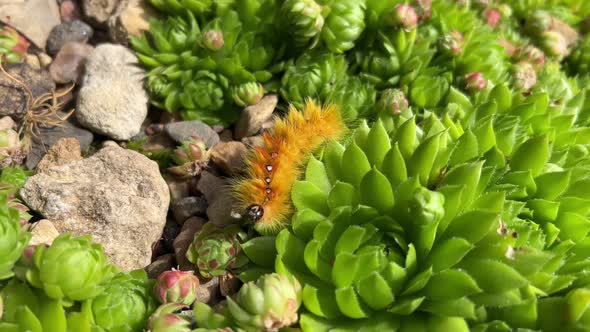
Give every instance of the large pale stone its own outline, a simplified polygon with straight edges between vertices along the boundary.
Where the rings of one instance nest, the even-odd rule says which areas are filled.
[[[54,166],[28,179],[20,194],[29,207],[39,212],[46,218],[52,221],[60,233],[70,232],[75,235],[91,234],[94,240],[102,244],[107,254],[115,264],[127,271],[147,266],[150,262],[152,245],[160,238],[165,224],[170,198],[167,186],[160,174],[157,164],[139,153],[114,146],[104,148],[89,158],[60,166]]]
[[[147,94],[143,87],[144,72],[137,63],[137,59],[131,51],[123,46],[111,44],[102,44],[97,46],[87,60],[83,82],[78,96],[77,109],[75,113],[76,117],[81,124],[95,133],[105,135],[117,140],[127,140],[140,132],[141,126],[147,115],[148,103]]]
[[[61,23],[59,8],[56,0],[0,0],[0,21],[10,25],[16,28],[32,41],[35,45],[42,49],[45,49],[47,39],[52,29],[56,26]]]

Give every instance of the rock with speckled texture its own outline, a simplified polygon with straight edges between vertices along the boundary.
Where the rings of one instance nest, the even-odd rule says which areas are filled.
[[[170,198],[168,188],[159,171],[157,163],[136,152],[114,146],[104,148],[89,158],[50,168],[29,178],[20,193],[27,205],[51,221],[60,233],[69,232],[76,236],[90,233],[96,242],[101,243],[112,262],[127,271],[147,266],[150,262],[152,245],[160,238],[165,224]]]

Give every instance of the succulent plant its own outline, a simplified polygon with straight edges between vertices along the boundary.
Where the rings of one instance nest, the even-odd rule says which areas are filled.
[[[240,266],[244,263],[240,255],[240,241],[245,239],[245,235],[240,228],[234,225],[221,228],[211,223],[207,223],[199,233],[195,236],[194,240],[189,247],[186,255],[189,261],[195,264],[202,276],[208,278],[225,274],[227,270]]]
[[[410,326],[423,316],[423,323],[452,324],[461,330],[486,328],[495,319],[510,327],[534,328],[538,325],[537,298],[540,294],[554,294],[575,284],[584,285],[582,256],[558,250],[562,241],[577,241],[585,238],[586,230],[573,239],[567,235],[567,224],[575,222],[566,216],[577,209],[570,203],[561,204],[560,218],[550,212],[552,203],[544,199],[572,202],[582,198],[574,186],[564,193],[565,183],[546,197],[544,191],[565,178],[562,149],[573,143],[564,137],[553,140],[553,157],[549,157],[548,128],[535,126],[534,122],[547,117],[547,104],[541,101],[548,96],[542,93],[513,99],[506,86],[500,85],[489,94],[492,101],[508,114],[494,118],[484,106],[475,111],[476,121],[465,130],[447,117],[441,122],[431,114],[417,127],[413,119],[406,120],[389,135],[381,123],[357,129],[354,141],[344,146],[333,144],[324,151],[322,160],[312,159],[308,165],[305,181],[295,185],[292,195],[297,212],[293,219],[292,230],[284,230],[276,238],[278,257],[275,267],[279,273],[291,273],[303,282],[303,305],[311,314],[304,314],[301,323],[303,330],[321,330],[360,324],[380,324],[384,326]],[[535,105],[538,118],[534,119],[522,112],[529,105]],[[519,181],[527,172],[537,187],[530,187]],[[554,226],[560,229],[567,238],[556,241]],[[533,310],[528,314],[509,314],[516,310]],[[562,160],[558,165],[546,164],[550,160]],[[562,128],[564,134],[578,130]],[[302,190],[314,186],[318,190]],[[545,265],[554,260],[555,265]]]
[[[261,100],[264,95],[264,88],[262,84],[255,82],[246,83],[230,87],[230,94],[235,103],[239,106],[243,107],[257,104]]]
[[[194,275],[193,271],[182,271],[173,269],[171,270],[162,272],[157,279],[154,288],[154,293],[157,299],[162,303],[173,303],[191,305],[197,298],[197,289],[199,286],[199,279]]]
[[[26,331],[39,332],[48,331],[65,332],[67,327],[66,312],[61,300],[50,299],[41,291],[35,289],[17,279],[12,279],[0,292],[0,302],[3,302],[3,306],[0,306],[3,310],[3,315],[0,316],[0,331]]]
[[[255,282],[245,283],[237,294],[235,300],[229,297],[227,299],[227,311],[232,320],[238,327],[248,331],[271,331],[286,327],[296,323],[298,319],[298,310],[301,303],[301,287],[299,283],[295,278],[282,275],[277,273],[263,275]]]
[[[190,317],[187,317],[180,312],[188,307],[186,305],[179,303],[166,303],[159,306],[149,319],[148,328],[148,332],[189,332],[193,330],[190,328],[191,322]]]
[[[29,42],[14,29],[8,26],[4,26],[4,27],[0,29],[0,64],[8,64],[21,62],[27,52],[29,46]]]
[[[87,300],[94,297],[103,292],[105,288],[105,282],[109,281],[117,271],[116,267],[110,265],[101,245],[93,242],[89,236],[72,237],[68,232],[57,237],[50,247],[38,246],[35,251],[33,258],[34,265],[26,272],[26,279],[33,286],[44,290],[48,297],[66,302]]]
[[[388,24],[392,26],[400,26],[407,31],[415,29],[417,25],[418,21],[418,16],[415,10],[412,6],[404,4],[399,4],[389,10],[386,14],[386,19]]]
[[[148,279],[145,271],[141,269],[132,271],[128,273],[121,273],[112,278],[105,286],[102,292],[94,297],[85,301],[82,306],[82,310],[90,312],[96,325],[108,331],[118,330],[119,331],[135,331],[140,332],[144,330],[148,318],[155,310],[157,306],[156,300],[152,293],[154,285],[154,281]]]
[[[286,28],[294,38],[297,46],[306,47],[304,46],[313,47],[319,42],[320,33],[324,25],[325,20],[322,14],[322,6],[313,0],[287,0],[282,4],[281,13],[285,20]]]
[[[7,206],[5,201],[0,207],[0,280],[3,280],[12,277],[14,274],[12,270],[13,266],[20,257],[28,242],[31,237],[30,233],[25,232],[21,224],[19,210]]]
[[[328,103],[332,103],[338,105],[343,119],[346,121],[352,121],[357,119],[370,117],[373,112],[377,91],[373,85],[358,77],[345,77],[336,82],[330,92],[325,93],[325,97],[321,98]]]
[[[347,66],[345,58],[342,56],[320,51],[306,53],[299,57],[293,66],[288,67],[282,78],[280,92],[283,97],[300,108],[307,97],[318,98],[323,95],[328,95],[332,93],[333,87],[346,73]]]
[[[520,61],[513,67],[513,71],[514,85],[515,89],[522,91],[528,91],[535,85],[537,81],[537,77],[536,72],[532,64],[528,62],[524,61]]]
[[[590,73],[590,35],[586,35],[580,40],[569,57],[567,58],[567,62],[569,66],[569,69],[572,74],[586,74]]]
[[[194,136],[188,141],[184,141],[174,152],[172,159],[178,166],[169,167],[168,171],[176,176],[187,177],[197,176],[206,165],[209,159],[209,153],[206,149],[205,142],[200,137]]]
[[[237,107],[256,103],[264,92],[261,84],[266,82],[273,76],[269,70],[273,60],[278,57],[280,51],[273,46],[272,36],[268,30],[264,30],[270,23],[265,21],[261,13],[254,17],[250,11],[256,8],[267,15],[272,15],[275,5],[269,1],[250,0],[247,6],[229,7],[216,17],[206,20],[199,16],[200,24],[191,12],[168,17],[165,22],[153,20],[150,25],[149,40],[146,35],[132,39],[132,44],[142,64],[149,69],[146,82],[154,105],[171,112],[180,111],[184,119],[198,119],[211,124],[222,124],[227,125],[237,120],[239,113],[236,107],[227,107],[226,103],[233,100]]]
[[[321,32],[321,38],[326,47],[332,52],[337,53],[341,53],[349,50],[353,48],[357,39],[359,38],[365,27],[364,18],[365,20],[365,0],[341,0],[332,2],[330,6],[330,11],[325,20],[325,23]]]

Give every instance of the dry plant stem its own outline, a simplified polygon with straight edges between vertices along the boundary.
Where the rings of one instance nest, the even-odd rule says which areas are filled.
[[[27,94],[26,109],[22,125],[19,130],[19,136],[21,136],[23,144],[23,149],[25,152],[29,151],[32,145],[31,140],[33,136],[37,136],[39,132],[39,127],[44,126],[56,126],[63,127],[62,122],[66,120],[72,115],[75,109],[72,109],[69,113],[62,117],[57,114],[63,107],[66,104],[57,100],[66,95],[74,89],[75,83],[58,93],[54,92],[43,94],[36,98],[34,98],[33,94],[29,87],[23,82],[15,77],[9,74],[0,63],[0,71],[7,77],[18,84]]]

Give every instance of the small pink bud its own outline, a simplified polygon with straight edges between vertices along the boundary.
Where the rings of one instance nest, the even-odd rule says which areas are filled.
[[[441,47],[446,51],[453,55],[458,55],[462,52],[463,48],[464,38],[461,33],[453,29],[451,32],[444,36],[441,42]]]
[[[485,17],[487,24],[491,26],[492,27],[496,27],[500,21],[501,17],[501,13],[496,9],[489,9],[485,11]]]
[[[399,4],[388,14],[388,20],[389,24],[396,26],[401,26],[407,31],[413,30],[416,26],[418,21],[418,16],[415,10],[412,6],[403,4]]]
[[[537,80],[537,76],[535,70],[529,62],[521,61],[514,66],[514,75],[513,73],[514,81],[514,86],[517,90],[524,91],[528,91],[536,84]]]
[[[224,43],[224,39],[223,32],[219,30],[208,30],[203,33],[203,45],[207,48],[211,50],[218,50],[223,47]]]
[[[172,269],[172,270],[161,273],[156,280],[156,284],[154,287],[154,293],[160,302],[165,303],[181,303],[189,305],[193,303],[196,299],[196,291],[199,286],[199,281],[192,271],[183,271]]]
[[[433,0],[416,0],[415,2],[416,12],[420,20],[425,20],[429,19],[431,15],[432,1]]]
[[[474,92],[480,91],[482,90],[486,87],[487,83],[482,73],[480,72],[473,72],[465,75],[464,77],[466,85],[465,87],[467,91]]]

